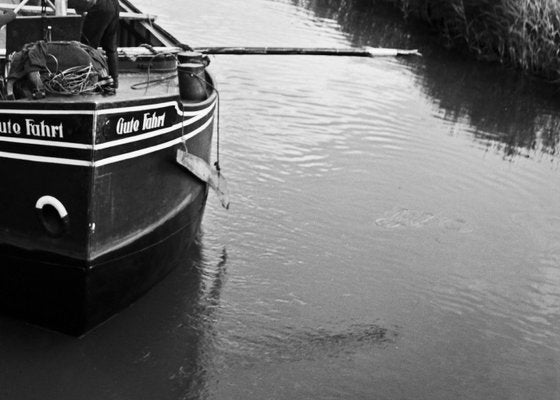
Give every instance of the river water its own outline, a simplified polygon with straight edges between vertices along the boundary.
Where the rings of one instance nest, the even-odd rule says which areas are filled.
[[[558,152],[560,109],[557,89],[492,65],[476,63],[448,51],[426,32],[403,24],[391,10],[366,5],[369,1],[335,0],[135,0],[141,10],[159,15],[158,22],[191,46],[308,46],[323,47],[374,46],[420,48],[425,55],[409,59],[283,56],[215,56],[210,67],[218,81],[221,96],[220,161],[232,191],[230,211],[222,210],[215,195],[209,196],[200,243],[186,255],[184,264],[135,304],[83,338],[77,340],[0,318],[0,399],[529,399],[552,400],[560,398],[560,158]]]

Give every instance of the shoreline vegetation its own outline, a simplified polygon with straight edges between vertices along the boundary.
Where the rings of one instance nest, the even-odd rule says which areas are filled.
[[[467,51],[480,60],[498,62],[521,70],[529,74],[560,84],[560,2],[556,0],[381,0],[397,7],[403,12],[405,19],[416,19],[425,22],[441,36],[447,47]],[[374,4],[377,0],[371,0]]]

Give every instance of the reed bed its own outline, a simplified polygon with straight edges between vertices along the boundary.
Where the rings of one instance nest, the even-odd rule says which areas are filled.
[[[406,16],[420,19],[428,23],[439,32],[449,46],[465,48],[481,59],[495,61],[514,66],[530,73],[560,82],[560,0],[384,0],[401,8]]]

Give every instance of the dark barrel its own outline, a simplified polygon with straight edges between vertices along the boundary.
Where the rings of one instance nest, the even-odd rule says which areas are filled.
[[[205,67],[203,64],[195,63],[182,63],[178,65],[178,72],[179,90],[181,99],[187,101],[200,101],[204,100],[208,97],[205,73]]]
[[[194,51],[185,51],[177,54],[178,61],[180,64],[189,63],[202,64],[206,66],[207,64],[206,59],[207,61],[207,57],[202,54],[202,53]]]

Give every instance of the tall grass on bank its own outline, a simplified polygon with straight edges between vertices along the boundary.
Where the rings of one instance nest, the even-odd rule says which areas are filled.
[[[418,18],[427,22],[442,34],[449,46],[465,46],[469,51],[473,52],[481,59],[496,61],[512,65],[533,74],[553,80],[560,80],[560,1],[556,0],[384,0],[400,7],[406,16]]]

